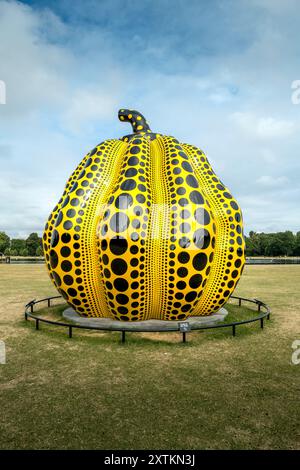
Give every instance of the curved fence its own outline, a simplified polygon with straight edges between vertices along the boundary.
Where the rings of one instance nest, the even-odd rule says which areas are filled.
[[[122,326],[122,322],[120,322],[120,327],[112,329],[103,325],[95,326],[72,324],[61,321],[50,320],[39,315],[35,310],[35,306],[38,304],[46,303],[46,308],[53,306],[52,301],[63,297],[61,296],[53,296],[37,300],[35,298],[25,305],[25,313],[24,311],[25,320],[33,319],[35,322],[36,331],[40,329],[40,323],[43,323],[67,328],[69,338],[73,338],[73,329],[99,330],[104,331],[121,331],[121,341],[125,343],[125,336],[126,332],[148,332],[150,331],[141,329],[137,330],[128,328],[128,324],[126,324],[126,329]],[[189,331],[205,330],[223,328],[231,328],[232,335],[236,336],[237,327],[241,325],[247,324],[255,322],[259,322],[262,330],[264,327],[264,319],[270,320],[271,311],[267,304],[257,299],[250,299],[234,296],[230,298],[238,301],[238,306],[241,307],[244,302],[250,303],[255,305],[258,312],[257,316],[243,320],[227,323],[221,323],[213,325],[208,325],[198,326],[192,330],[187,329],[187,322],[183,321],[178,322],[174,322],[174,329],[168,329],[168,331],[176,332],[177,330],[182,336],[182,341],[186,343],[186,336]],[[167,331],[165,330],[157,329],[156,332]]]

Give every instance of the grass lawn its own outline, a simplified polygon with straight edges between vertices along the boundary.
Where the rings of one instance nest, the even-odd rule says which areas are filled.
[[[5,340],[7,352],[7,364],[0,367],[0,448],[5,449],[252,449],[300,449],[300,365],[291,365],[292,342],[300,337],[300,265],[247,266],[236,293],[261,299],[271,306],[273,316],[262,332],[258,323],[239,327],[235,339],[228,330],[189,333],[187,344],[181,344],[178,333],[148,334],[127,334],[126,345],[120,344],[120,333],[97,333],[74,330],[74,339],[68,339],[66,330],[43,325],[40,332],[35,331],[33,322],[23,321],[23,306],[29,299],[56,294],[43,265],[0,265],[0,340]],[[237,307],[230,307],[231,319],[238,315]]]

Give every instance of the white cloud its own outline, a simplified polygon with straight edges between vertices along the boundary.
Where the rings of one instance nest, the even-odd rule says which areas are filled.
[[[97,120],[99,121],[113,115],[118,105],[118,98],[117,94],[110,93],[109,90],[104,90],[95,88],[90,90],[86,89],[77,89],[70,99],[70,103],[66,106],[66,110],[63,112],[61,122],[63,127],[75,134],[87,128],[93,129],[92,124]]]
[[[250,113],[240,112],[234,112],[230,117],[240,130],[251,136],[258,137],[256,138],[263,139],[284,138],[289,136],[296,132],[296,130],[299,130],[299,126],[294,121],[275,118],[270,116],[264,117],[260,117]]]
[[[278,188],[282,186],[286,186],[288,184],[289,180],[286,176],[280,176],[276,177],[269,175],[261,175],[256,181],[258,184],[266,187],[273,188]]]

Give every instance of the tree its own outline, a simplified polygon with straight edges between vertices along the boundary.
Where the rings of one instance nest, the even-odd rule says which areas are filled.
[[[249,233],[249,237],[245,237],[246,245],[246,255],[249,256],[258,256],[264,254],[262,253],[261,240],[261,234],[256,233],[252,231]]]
[[[22,256],[26,256],[25,257],[29,255],[28,249],[26,248],[25,248],[22,250],[21,251],[20,255]]]
[[[297,233],[295,239],[294,252],[292,253],[296,256],[300,256],[300,231],[298,232]]]
[[[4,252],[5,257],[6,256],[10,256],[10,249],[8,248],[6,248]]]
[[[0,252],[4,253],[6,249],[10,247],[10,237],[4,232],[0,232]]]
[[[37,248],[40,246],[41,246],[42,242],[41,238],[39,237],[37,233],[31,233],[27,239],[26,240],[26,247],[30,256],[35,256]]]
[[[12,239],[11,242],[11,250],[16,252],[16,255],[20,255],[22,250],[26,248],[26,244],[25,240],[21,239]]]
[[[267,251],[269,256],[289,256],[293,254],[295,245],[295,238],[294,234],[290,231],[286,231],[284,232],[280,232],[271,234],[270,240]]]
[[[13,256],[17,256],[19,254],[17,250],[13,249],[10,250],[10,255]]]
[[[37,250],[36,248],[36,256],[43,256],[43,250],[41,246],[38,246]]]

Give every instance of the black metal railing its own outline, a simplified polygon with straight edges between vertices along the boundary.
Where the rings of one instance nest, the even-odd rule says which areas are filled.
[[[182,334],[182,341],[186,343],[186,335],[188,331],[206,330],[210,329],[227,328],[232,328],[232,336],[236,336],[236,331],[238,326],[255,322],[259,322],[262,330],[264,327],[264,319],[270,320],[271,311],[268,305],[257,299],[249,299],[242,297],[232,296],[229,298],[238,300],[238,306],[241,307],[243,302],[251,303],[256,305],[259,315],[254,317],[229,323],[220,323],[213,325],[208,325],[198,326],[186,331],[182,331],[180,325],[186,322],[176,322],[177,326],[174,325],[174,329],[161,329],[151,330],[142,328],[137,330],[136,328],[130,329],[129,323],[126,323],[126,329],[122,326],[122,322],[120,322],[120,327],[113,326],[115,327],[113,329],[107,325],[92,326],[86,325],[72,324],[60,321],[50,320],[37,315],[34,311],[34,306],[47,301],[47,308],[53,307],[52,300],[62,298],[61,295],[44,298],[39,300],[33,299],[25,305],[25,310],[24,314],[26,322],[30,318],[35,320],[36,331],[40,329],[40,322],[57,326],[67,327],[69,339],[73,337],[73,329],[97,330],[106,331],[120,331],[122,344],[125,342],[125,336],[126,332],[175,332],[177,331]]]

